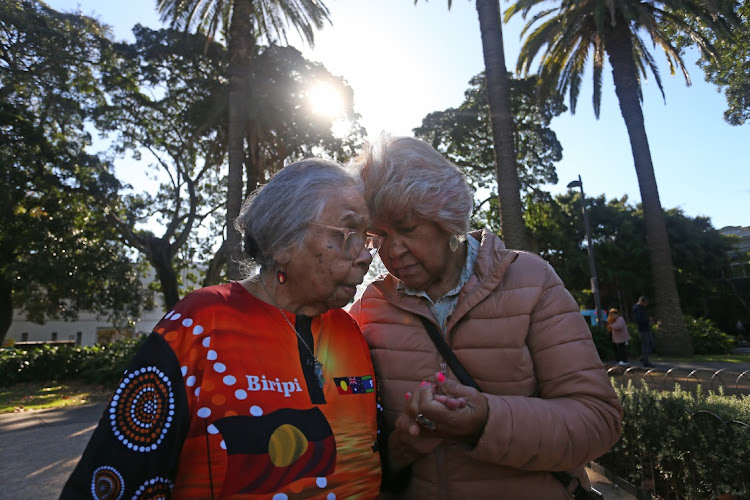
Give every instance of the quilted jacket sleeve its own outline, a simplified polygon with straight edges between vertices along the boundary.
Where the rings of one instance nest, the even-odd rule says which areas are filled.
[[[489,405],[489,417],[483,433],[476,447],[466,453],[473,459],[524,470],[560,471],[573,469],[605,453],[619,438],[621,430],[622,408],[601,362],[586,324],[575,301],[552,268],[546,263],[536,266],[542,285],[539,295],[528,307],[529,321],[526,343],[530,354],[537,383],[537,393],[531,397],[527,396],[499,395],[486,394]]]

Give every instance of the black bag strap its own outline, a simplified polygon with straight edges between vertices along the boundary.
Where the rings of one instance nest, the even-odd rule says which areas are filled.
[[[445,361],[449,365],[456,376],[463,385],[470,386],[481,392],[480,388],[471,376],[465,369],[446,342],[443,337],[438,331],[436,326],[425,317],[419,316],[426,330]]]

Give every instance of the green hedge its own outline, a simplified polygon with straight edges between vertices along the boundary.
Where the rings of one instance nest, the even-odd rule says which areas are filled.
[[[662,392],[631,382],[625,387],[616,387],[624,409],[623,431],[620,440],[608,453],[598,459],[597,463],[636,486],[655,491],[661,498],[715,498],[723,493],[739,498],[748,498],[750,494],[750,406],[750,396],[734,397],[698,390],[695,395],[684,391],[677,386],[673,392]]]
[[[736,341],[733,337],[723,332],[710,320],[702,318],[694,318],[689,316],[685,316],[686,325],[691,335],[693,342],[694,350],[696,354],[730,354],[734,348]]]
[[[7,349],[0,351],[0,386],[7,386],[21,382],[30,382],[61,381],[76,379],[90,383],[113,385],[119,380],[131,359],[147,336],[137,338],[124,340],[105,345],[97,345],[90,347],[56,346],[44,346],[27,350],[17,349]]]

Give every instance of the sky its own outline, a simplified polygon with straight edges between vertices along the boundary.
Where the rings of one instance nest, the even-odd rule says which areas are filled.
[[[308,59],[323,63],[330,72],[344,78],[354,91],[355,109],[372,140],[383,130],[394,135],[410,135],[428,113],[460,105],[471,78],[484,70],[478,19],[473,0],[453,0],[450,11],[447,0],[420,1],[415,5],[412,0],[325,0],[332,23],[316,33],[314,48],[306,47],[291,29],[289,42],[299,48]],[[714,85],[705,82],[702,70],[695,63],[697,56],[686,55],[685,61],[693,84],[689,88],[681,75],[670,76],[664,57],[655,48],[652,52],[660,68],[666,103],[650,74],[644,88],[644,114],[658,187],[663,209],[680,208],[690,217],[707,216],[717,230],[725,226],[750,226],[750,124],[733,128],[722,119],[727,102]],[[633,205],[641,200],[627,133],[612,85],[611,68],[606,65],[600,120],[595,119],[591,102],[591,67],[587,68],[575,115],[568,112],[553,119],[551,125],[563,147],[563,158],[557,165],[559,184],[544,187],[553,193],[565,192],[567,183],[581,176],[586,196],[605,196],[607,200],[627,195]],[[131,29],[137,23],[154,28],[161,26],[155,0],[130,0],[121,3],[110,0],[48,0],[49,6],[62,11],[79,11],[110,26],[117,40],[133,40]],[[503,26],[507,70],[514,71],[521,43],[519,35],[525,21],[519,15]],[[137,184],[140,174],[137,167],[129,163],[126,181]],[[500,7],[503,11],[510,5],[503,0]]]

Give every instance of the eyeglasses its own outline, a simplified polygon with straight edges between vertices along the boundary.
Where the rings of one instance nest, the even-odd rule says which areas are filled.
[[[371,256],[375,256],[383,242],[383,237],[376,235],[349,228],[344,228],[315,223],[310,223],[312,225],[335,231],[341,233],[343,236],[341,247],[342,252],[350,258],[355,259],[363,247],[367,249]]]

